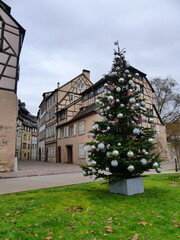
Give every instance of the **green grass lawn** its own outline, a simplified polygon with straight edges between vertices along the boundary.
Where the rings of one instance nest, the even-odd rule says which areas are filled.
[[[4,195],[0,195],[0,240],[24,240],[41,239],[39,240],[59,239],[74,240],[78,239],[83,240],[100,240],[104,239],[119,240],[121,239],[126,240],[130,239],[137,240],[146,239],[157,240],[175,240],[180,239],[180,174],[163,174],[161,175],[151,175],[144,179],[145,189],[145,193],[131,196],[126,196],[109,193],[109,187],[96,182],[42,190],[31,191],[14,194]]]

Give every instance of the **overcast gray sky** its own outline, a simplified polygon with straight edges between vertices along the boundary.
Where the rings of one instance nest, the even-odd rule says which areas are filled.
[[[126,58],[132,66],[147,74],[148,79],[155,77],[165,77],[170,76],[180,83],[180,0],[83,0],[18,0],[14,1],[10,0],[3,1],[11,7],[11,14],[26,30],[26,34],[20,59],[21,72],[18,87],[18,97],[25,102],[28,110],[33,114],[37,113],[39,104],[42,100],[42,93],[48,91],[55,90],[58,81],[62,85],[81,73],[83,68],[91,71],[91,81],[95,83],[97,81],[110,70],[113,58],[114,41],[119,40],[120,48],[126,48]]]

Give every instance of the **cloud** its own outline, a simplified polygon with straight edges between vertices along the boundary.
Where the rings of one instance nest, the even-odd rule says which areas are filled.
[[[47,0],[22,0],[14,1],[6,0],[5,2],[12,7],[11,13],[26,30],[26,34],[21,56],[21,70],[20,81],[18,87],[18,93],[20,98],[25,101],[30,110],[35,114],[42,99],[42,92],[55,90],[57,82],[63,84],[81,73],[82,69],[87,69],[91,71],[91,80],[94,82],[98,81],[102,76],[110,70],[112,62],[113,56],[114,41],[118,39],[121,49],[125,47],[127,51],[126,58],[133,66],[146,73],[149,78],[158,76],[163,77],[170,75],[180,83],[179,61],[180,55],[180,4],[179,0],[151,0],[147,1],[141,0],[113,0],[109,1],[99,0],[78,0],[74,1],[70,0],[54,0],[50,2]]]

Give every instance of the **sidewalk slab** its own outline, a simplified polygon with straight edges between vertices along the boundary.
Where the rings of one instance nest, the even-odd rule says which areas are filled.
[[[41,176],[27,177],[17,178],[1,179],[0,182],[0,194],[6,194],[20,192],[31,190],[36,190],[40,189],[56,187],[69,185],[83,183],[93,181],[93,179],[89,177],[85,177],[80,173],[74,173],[68,174],[61,174],[51,175]]]

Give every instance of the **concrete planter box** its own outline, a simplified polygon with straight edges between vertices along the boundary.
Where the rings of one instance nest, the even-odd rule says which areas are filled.
[[[126,195],[130,195],[139,194],[144,192],[144,186],[143,177],[137,177],[139,178],[123,179],[118,181],[114,183],[110,184],[110,192],[113,193]]]

